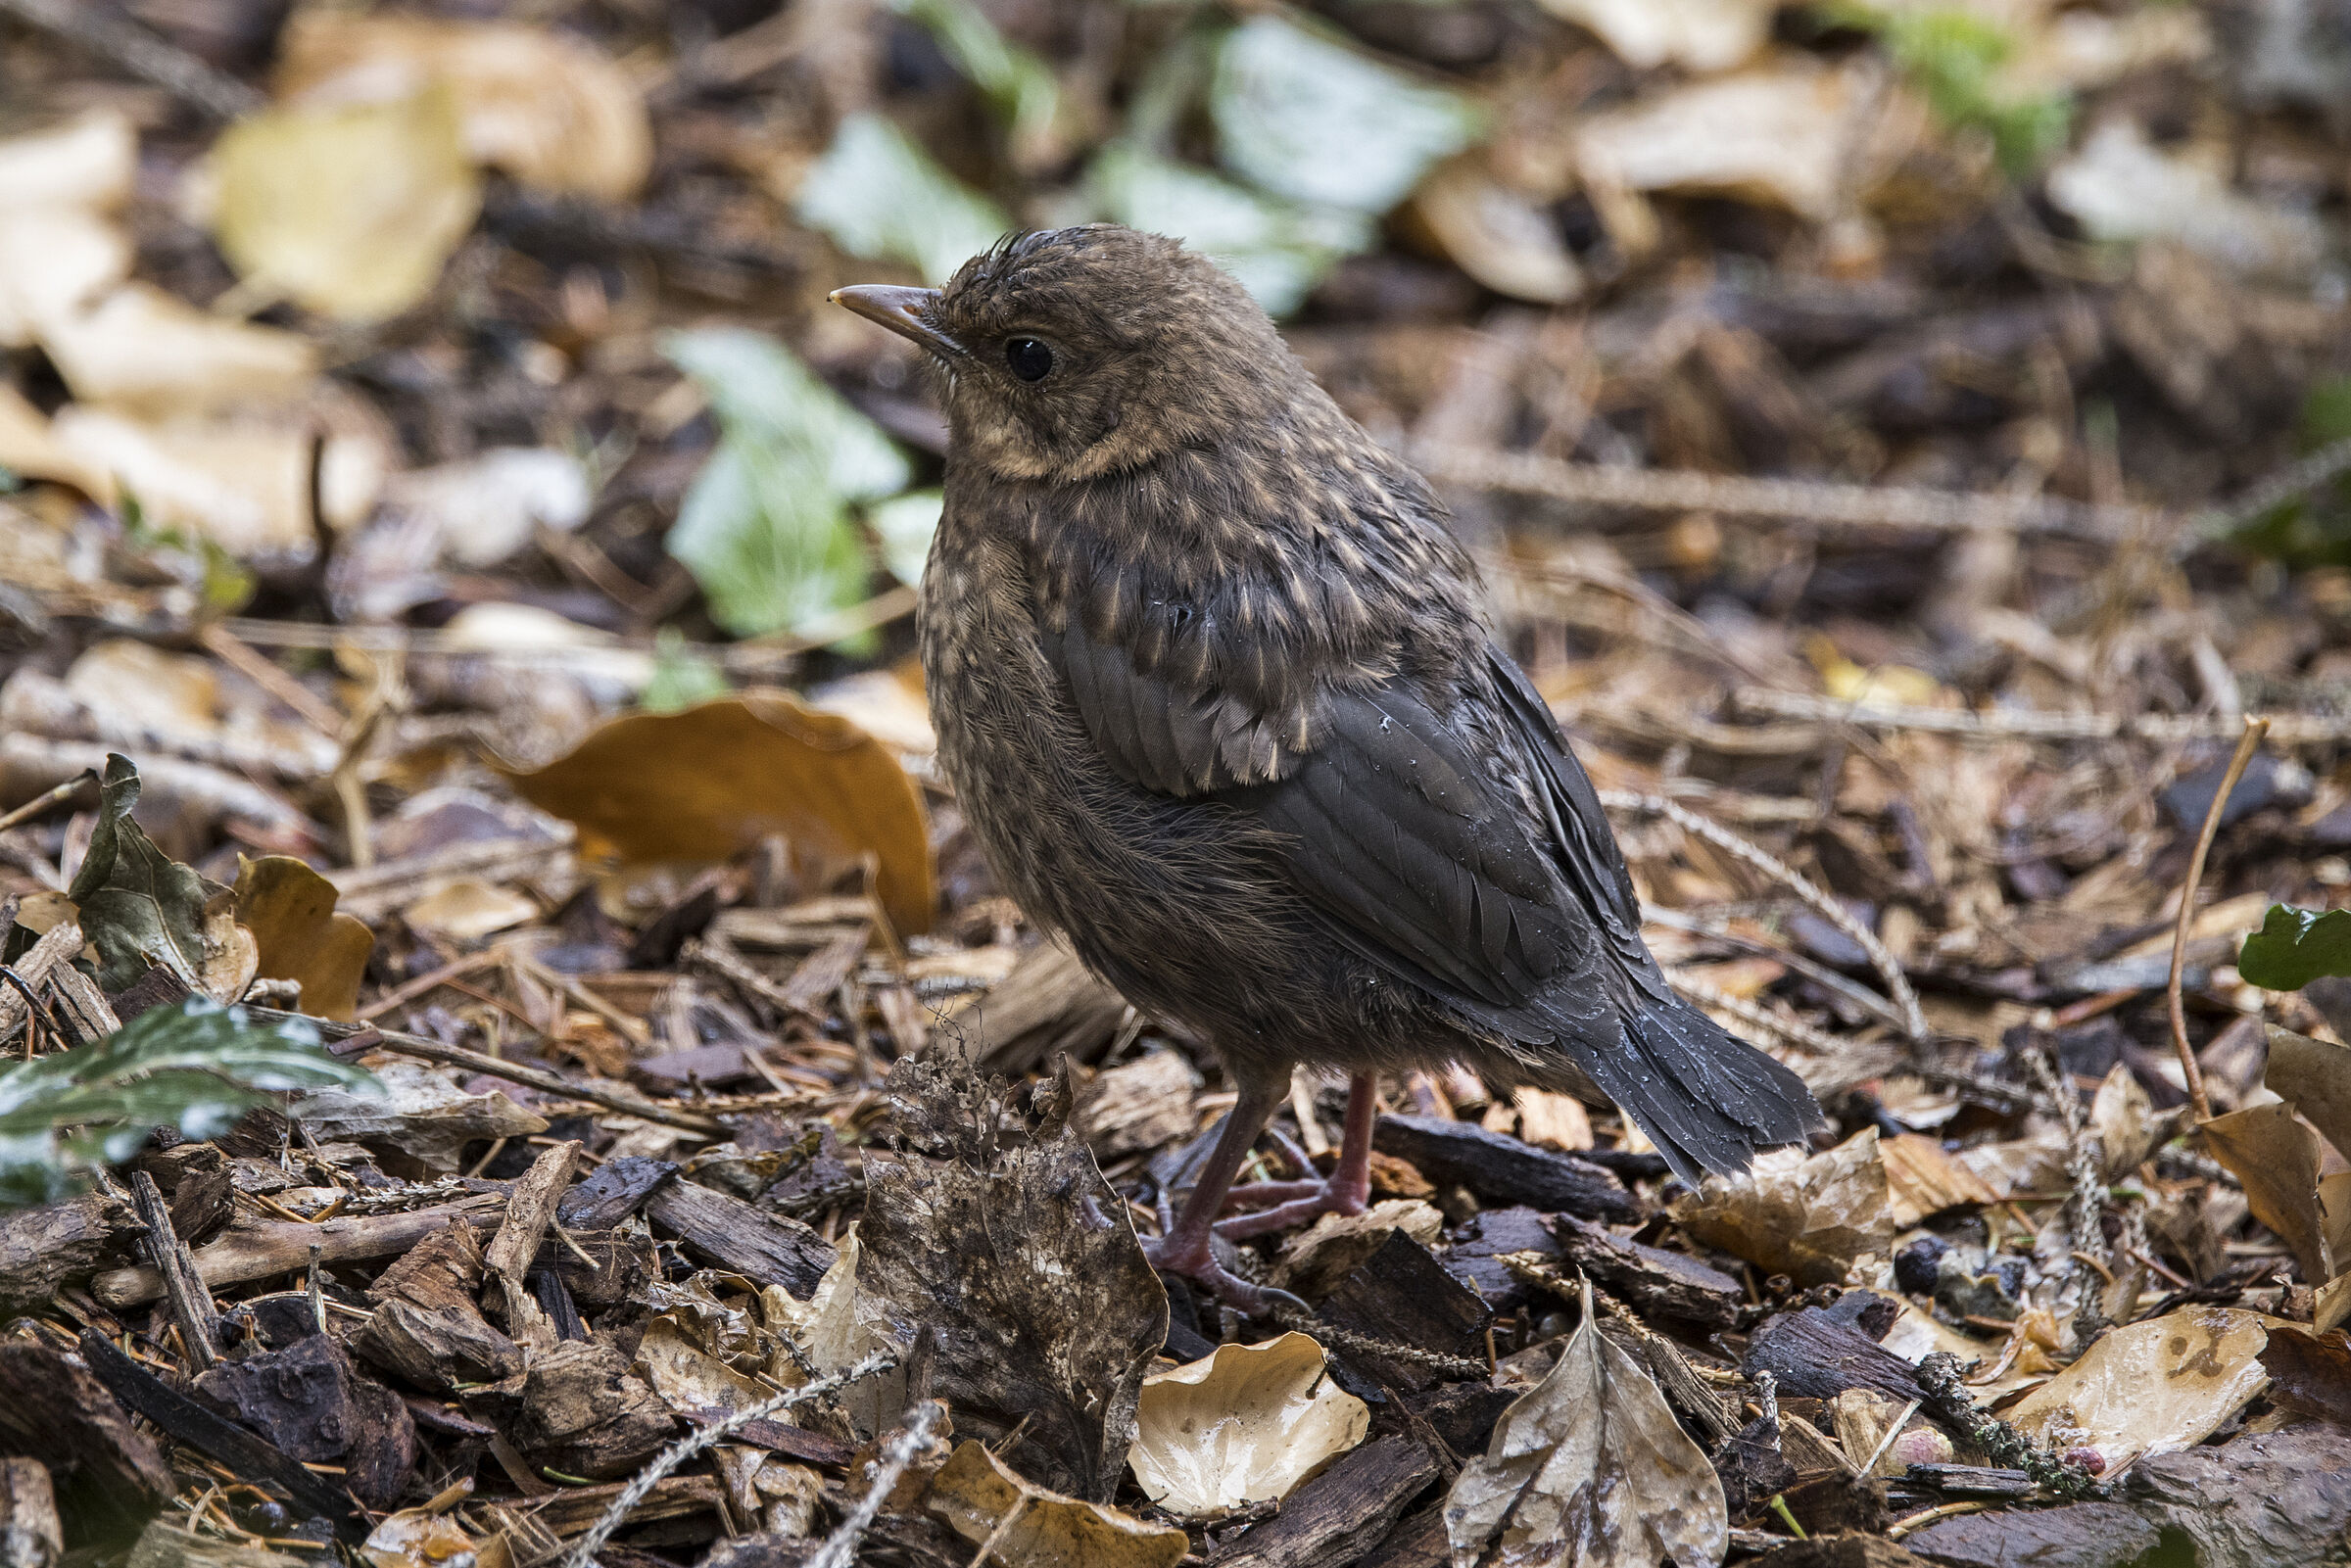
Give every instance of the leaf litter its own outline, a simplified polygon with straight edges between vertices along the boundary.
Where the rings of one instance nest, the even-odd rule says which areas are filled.
[[[140,65],[0,7],[0,1037],[12,1054],[0,1262],[9,1517],[75,1563],[396,1561],[617,1565],[1176,1561],[1433,1568],[1458,1554],[1446,1508],[1482,1489],[1468,1557],[1579,1548],[1595,1562],[1845,1551],[1793,1534],[1871,1533],[1873,1561],[2123,1560],[2178,1531],[2215,1561],[2301,1560],[2342,1523],[2351,1236],[2341,980],[2346,649],[2341,73],[2295,7],[1788,11],[1732,3],[1233,17],[1199,8],[905,3],[881,19],[703,1],[658,23],[644,8],[129,6]],[[1236,270],[1347,410],[1416,456],[1490,554],[1498,622],[1606,791],[1672,977],[1818,1086],[1837,1129],[1740,1182],[1682,1192],[1614,1114],[1438,1071],[1387,1076],[1371,1214],[1247,1246],[1235,1261],[1311,1308],[1250,1323],[1154,1281],[1138,1243],[1228,1092],[1212,1058],[1085,974],[998,896],[936,767],[905,618],[940,508],[938,412],[903,347],[820,304],[841,282],[937,279],[1010,224],[1101,217],[1183,235]],[[2181,1025],[2215,1118],[2201,1121],[2165,996],[2185,866],[2244,712],[2273,728],[2226,803],[2181,945]],[[1301,1077],[1266,1173],[1330,1158],[1335,1088]],[[1167,1449],[1157,1401],[1226,1441]]]

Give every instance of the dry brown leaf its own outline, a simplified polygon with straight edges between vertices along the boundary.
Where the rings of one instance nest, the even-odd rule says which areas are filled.
[[[2060,1448],[2093,1447],[2104,1459],[2107,1472],[2143,1454],[2188,1448],[2201,1441],[2263,1390],[2268,1380],[2259,1359],[2268,1340],[2267,1319],[2253,1311],[2199,1306],[2115,1330],[2097,1341],[2086,1354],[2005,1412],[2005,1418],[2028,1438]]]
[[[311,482],[316,437],[304,421],[288,418],[179,418],[151,420],[110,410],[74,405],[62,408],[51,426],[56,447],[78,471],[99,481],[82,487],[93,499],[112,505],[120,487],[136,497],[152,524],[207,539],[236,557],[303,557],[315,549]],[[357,434],[328,437],[317,456],[329,522],[366,510],[381,483],[389,455],[377,441]]]
[[[354,1016],[365,967],[375,942],[367,927],[352,916],[335,912],[337,891],[333,884],[303,861],[285,855],[241,859],[235,893],[237,920],[252,930],[259,949],[258,974],[263,977],[295,980],[301,984],[300,1010],[313,1016],[348,1022]]]
[[[2103,1173],[2111,1181],[2136,1170],[2170,1131],[2170,1118],[2157,1118],[2149,1096],[2128,1064],[2118,1062],[2101,1083],[2090,1108],[2088,1124],[2099,1143]]]
[[[40,342],[74,397],[126,410],[166,415],[210,411],[242,402],[290,402],[310,387],[317,370],[316,349],[296,333],[215,317],[151,285],[134,282],[116,290],[91,309],[44,323]]]
[[[1448,1496],[1443,1513],[1455,1564],[1514,1568],[1562,1563],[1587,1568],[1654,1568],[1669,1556],[1682,1565],[1720,1563],[1729,1545],[1725,1495],[1712,1464],[1682,1429],[1649,1373],[1598,1329],[1587,1282],[1581,1321],[1553,1370],[1502,1415],[1486,1452],[1463,1465]]]
[[[1369,1407],[1328,1379],[1322,1345],[1304,1333],[1290,1332],[1259,1345],[1222,1344],[1211,1356],[1145,1379],[1137,1408],[1137,1435],[1128,1459],[1143,1492],[1158,1505],[1176,1514],[1208,1514],[1283,1497],[1362,1440],[1368,1429]]]
[[[384,1518],[357,1550],[370,1568],[445,1568],[454,1561],[477,1553],[482,1547],[445,1512],[436,1512],[429,1506],[401,1509]]]
[[[1913,1132],[1880,1140],[1880,1150],[1887,1175],[1890,1207],[1895,1228],[1908,1229],[1928,1216],[1963,1205],[1984,1205],[1998,1202],[2000,1196],[1970,1168],[1952,1159],[1934,1139]]]
[[[2311,1037],[2272,1025],[2267,1029],[2268,1051],[2264,1084],[2289,1103],[2340,1152],[2351,1158],[2351,1047]]]
[[[936,901],[931,849],[922,805],[911,781],[889,751],[841,717],[814,711],[784,691],[754,690],[675,713],[631,715],[608,722],[567,755],[539,770],[507,774],[518,793],[534,804],[580,826],[584,850],[631,862],[718,860],[779,832],[795,846],[846,859],[869,853],[878,859],[877,891],[897,932],[910,935],[929,929]]]
[[[2316,1284],[2329,1278],[2327,1239],[2317,1194],[2322,1152],[2317,1134],[2295,1117],[2292,1106],[2278,1102],[2236,1111],[2202,1123],[2200,1129],[2213,1156],[2237,1176],[2254,1216],[2288,1244],[2301,1267],[2305,1280]]]
[[[977,1441],[965,1440],[934,1479],[924,1504],[969,1542],[988,1544],[990,1559],[1012,1568],[1172,1568],[1187,1554],[1188,1537],[1176,1527],[1148,1524],[1108,1505],[1080,1501],[1037,1487],[1012,1471]]]
[[[460,879],[449,882],[403,908],[401,916],[410,928],[461,942],[474,940],[536,919],[541,912],[537,903],[522,893],[472,879]]]
[[[409,96],[430,85],[446,86],[458,106],[466,153],[476,161],[501,167],[527,186],[553,194],[621,201],[636,194],[651,166],[651,136],[641,95],[628,73],[587,41],[548,26],[309,9],[298,15],[282,33],[277,85],[282,99],[309,104],[367,102]]]
[[[1522,1086],[1511,1094],[1518,1118],[1517,1136],[1529,1144],[1568,1152],[1593,1149],[1595,1142],[1588,1114],[1581,1102],[1569,1095]]]
[[[220,137],[210,158],[212,227],[223,254],[243,278],[269,295],[281,295],[325,315],[362,323],[394,315],[425,300],[479,212],[479,180],[462,143],[457,110],[446,89],[433,88],[390,102],[272,110],[241,120]]]
[[[1873,1127],[1829,1151],[1809,1157],[1800,1149],[1772,1150],[1758,1157],[1751,1173],[1735,1181],[1715,1176],[1672,1206],[1672,1218],[1698,1239],[1749,1260],[1769,1273],[1784,1273],[1806,1285],[1838,1283],[1860,1255],[1887,1250],[1895,1231],[1888,1173]]]

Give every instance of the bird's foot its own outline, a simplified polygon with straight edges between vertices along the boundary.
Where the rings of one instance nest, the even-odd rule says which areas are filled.
[[[1232,1189],[1226,1205],[1255,1211],[1218,1221],[1214,1231],[1227,1240],[1241,1240],[1311,1222],[1323,1213],[1360,1214],[1367,1209],[1368,1181],[1335,1175],[1319,1180],[1254,1183]]]
[[[1181,1276],[1202,1289],[1220,1303],[1251,1317],[1264,1316],[1281,1305],[1311,1313],[1312,1309],[1304,1300],[1288,1292],[1243,1279],[1218,1261],[1204,1239],[1197,1246],[1185,1247],[1176,1237],[1163,1237],[1143,1242],[1146,1259],[1160,1272]]]

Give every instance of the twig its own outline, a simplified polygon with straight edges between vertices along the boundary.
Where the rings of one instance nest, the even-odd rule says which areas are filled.
[[[1726,1013],[1758,1029],[1824,1055],[1837,1055],[1852,1043],[1793,1018],[1745,1000],[1680,974],[1668,973],[1668,983],[1687,999],[1700,1006]]]
[[[129,1175],[134,1209],[148,1231],[147,1246],[152,1262],[163,1278],[168,1300],[194,1371],[202,1373],[216,1361],[221,1319],[208,1288],[202,1283],[186,1244],[177,1234],[168,1209],[151,1173],[141,1170]]]
[[[5,832],[37,817],[70,799],[85,785],[98,783],[96,771],[86,770],[77,776],[52,787],[20,806],[0,816],[0,832]]]
[[[1947,1352],[1933,1352],[1921,1359],[1917,1377],[1929,1413],[1982,1449],[1995,1465],[2024,1470],[2042,1489],[2062,1497],[2077,1498],[2100,1495],[2102,1489],[2088,1470],[2058,1458],[2039,1448],[2006,1421],[1978,1408],[1961,1380],[1959,1358]]]
[[[878,1351],[842,1370],[744,1408],[674,1443],[653,1458],[614,1498],[604,1514],[580,1539],[564,1568],[597,1568],[597,1554],[661,1479],[708,1448],[750,1425],[795,1405],[829,1395],[862,1378],[897,1365],[900,1358],[895,1351]],[[909,1430],[920,1420],[927,1439],[929,1423],[920,1412],[909,1421]]]
[[[2235,532],[2278,505],[2300,497],[2351,471],[2351,437],[2339,438],[2256,483],[2233,502],[2199,514],[2174,544],[2174,556],[2186,553],[2197,545]]]
[[[81,0],[0,0],[0,9],[32,25],[84,48],[136,76],[164,88],[174,97],[218,119],[233,119],[263,108],[266,102],[260,93],[111,9]]]
[[[1889,703],[1851,703],[1818,695],[1749,687],[1736,689],[1730,699],[1735,712],[1758,718],[1851,723],[1866,729],[1930,733],[1973,739],[2104,740],[2121,738],[2165,743],[2225,738],[2238,732],[2236,722],[2221,715],[2127,715],[2006,710],[1987,712]],[[2279,744],[2296,746],[2338,744],[2351,739],[2351,717],[2320,714],[2276,715],[2272,738]]]
[[[671,1109],[624,1090],[603,1087],[408,1033],[365,1025],[345,1024],[251,1006],[247,1011],[262,1022],[300,1018],[335,1044],[345,1056],[366,1049],[380,1049],[518,1082],[557,1097],[594,1104],[622,1115],[665,1124],[714,1139],[728,1137],[727,1127],[713,1118]]]
[[[2271,724],[2266,718],[2247,717],[2241,736],[2208,809],[2193,851],[2181,896],[2167,983],[2167,1006],[2173,1043],[2181,1063],[2198,1124],[2211,1119],[2211,1111],[2199,1066],[2186,1036],[2183,996],[2183,976],[2195,901],[2208,854],[2218,831],[2226,804]]]
[[[1993,530],[2046,533],[2111,543],[2165,524],[2177,515],[2160,509],[2131,505],[2095,505],[2039,496],[1938,491],[1918,488],[1859,486],[1801,480],[1745,478],[1676,470],[1653,470],[1561,461],[1526,453],[1423,444],[1410,453],[1414,461],[1435,482],[1582,504],[1660,511],[1698,511],[1805,523],[1812,526],[1914,529],[1955,533]]]
[[[1898,963],[1881,941],[1833,897],[1783,861],[1745,838],[1664,797],[1605,789],[1598,794],[1605,808],[1662,817],[1757,869],[1786,887],[1863,949],[1885,984],[1890,999],[1899,1011],[1901,1031],[1914,1042],[1925,1042],[1931,1033],[1918,1001]]]
[[[933,1428],[944,1413],[945,1405],[935,1399],[918,1401],[899,1432],[885,1445],[865,1495],[806,1564],[806,1568],[850,1568],[862,1538],[906,1472],[928,1445]]]

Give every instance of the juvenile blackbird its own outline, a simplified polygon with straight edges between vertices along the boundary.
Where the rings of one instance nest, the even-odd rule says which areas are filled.
[[[1820,1115],[1798,1077],[1677,998],[1639,934],[1635,893],[1595,793],[1542,699],[1481,623],[1477,575],[1425,483],[1348,419],[1288,351],[1267,315],[1228,274],[1170,239],[1100,224],[1016,236],[965,264],[943,290],[860,285],[832,299],[923,346],[942,368],[950,429],[943,515],[923,581],[919,634],[941,759],[973,831],[1008,892],[1134,1003],[1214,1042],[1239,1096],[1155,1262],[1253,1310],[1275,1295],[1232,1276],[1211,1255],[1211,1233],[1255,1234],[1367,1201],[1374,1073],[1460,1061],[1493,1084],[1533,1084],[1619,1105],[1685,1180],[1747,1169],[1755,1149],[1803,1140]],[[1218,1223],[1236,1172],[1303,1062],[1353,1073],[1342,1154],[1328,1182],[1259,1182],[1228,1195],[1260,1211]]]

